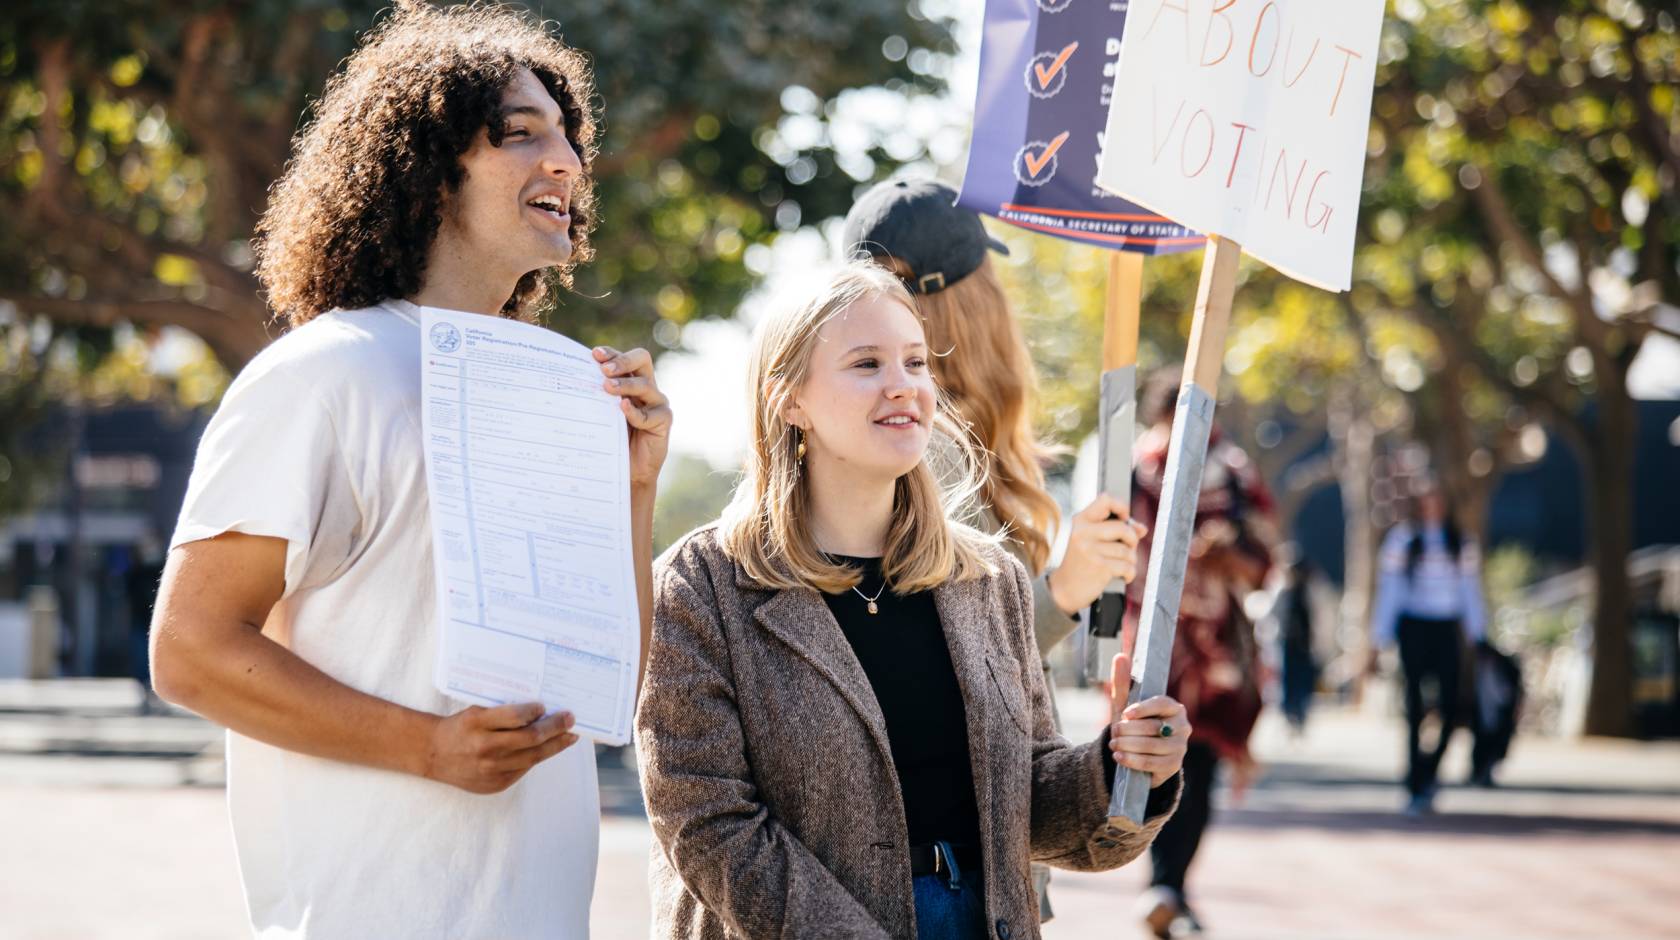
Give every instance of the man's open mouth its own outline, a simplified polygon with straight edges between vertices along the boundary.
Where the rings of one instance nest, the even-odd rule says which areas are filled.
[[[540,211],[547,213],[556,221],[568,218],[568,207],[565,200],[556,196],[540,196],[528,202],[527,205]]]

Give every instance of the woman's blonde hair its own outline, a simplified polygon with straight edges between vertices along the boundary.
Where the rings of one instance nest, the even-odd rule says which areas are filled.
[[[744,476],[722,518],[720,529],[725,551],[756,582],[769,589],[812,588],[828,592],[846,591],[860,582],[858,569],[831,561],[818,546],[810,529],[811,497],[799,456],[800,433],[786,420],[785,411],[807,379],[821,327],[860,301],[884,296],[915,313],[914,301],[898,279],[874,263],[856,260],[844,266],[804,305],[771,314],[757,330],[747,371],[749,400],[753,401],[753,441]],[[908,593],[995,572],[983,550],[996,540],[958,521],[980,486],[980,466],[967,434],[941,406],[934,411],[933,434],[950,439],[956,459],[939,461],[942,473],[936,474],[926,457],[897,481],[882,564],[885,580],[896,593]]]
[[[978,495],[981,503],[990,507],[1008,537],[1020,544],[1027,567],[1035,576],[1047,566],[1060,511],[1045,487],[1044,467],[1058,452],[1037,440],[1032,427],[1033,406],[1037,393],[1037,375],[1026,343],[989,258],[975,270],[942,291],[916,297],[916,308],[923,317],[937,380],[983,449],[992,456]]]

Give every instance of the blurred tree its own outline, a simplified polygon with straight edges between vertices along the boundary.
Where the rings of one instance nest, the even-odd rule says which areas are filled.
[[[41,421],[50,405],[50,384],[46,362],[43,357],[46,330],[34,334],[20,324],[0,326],[0,486],[0,520],[16,513],[31,505],[42,496],[61,455],[43,453],[27,439],[28,430]]]
[[[1334,465],[1350,517],[1383,501],[1371,488],[1372,437],[1394,432],[1423,441],[1466,529],[1482,533],[1494,484],[1509,461],[1531,459],[1541,420],[1571,444],[1585,469],[1592,565],[1597,576],[1594,673],[1586,728],[1594,734],[1630,732],[1627,561],[1631,543],[1634,410],[1626,372],[1646,339],[1680,332],[1680,15],[1637,0],[1394,0],[1385,28],[1376,87],[1354,291],[1336,299],[1245,264],[1226,361],[1237,412],[1253,406],[1282,407],[1303,427],[1331,433]],[[1044,418],[1060,433],[1080,436],[1094,426],[1103,267],[1096,251],[1013,235],[1010,244],[1028,243],[1004,266],[1025,311],[1045,382]],[[1179,259],[1153,259],[1147,264],[1143,362],[1170,362],[1180,357],[1195,281],[1194,267]],[[1283,442],[1255,453],[1264,468],[1291,452]],[[1350,522],[1349,561],[1354,563],[1375,527],[1357,537]]]
[[[1405,349],[1412,337],[1392,323],[1363,323],[1349,313],[1345,299],[1301,284],[1262,267],[1250,277],[1239,297],[1225,362],[1236,402],[1248,407],[1225,410],[1222,425],[1247,434],[1249,448],[1275,493],[1285,534],[1293,534],[1293,518],[1314,490],[1333,482],[1339,489],[1343,520],[1343,587],[1339,606],[1338,645],[1361,664],[1367,648],[1367,628],[1376,580],[1376,552],[1390,509],[1375,485],[1383,435],[1402,436],[1411,412],[1378,362],[1379,349]],[[1360,674],[1358,669],[1338,667],[1337,671],[1350,677]],[[1254,411],[1250,421],[1230,412]]]
[[[54,330],[45,319],[23,322],[0,317],[0,519],[54,503],[69,472],[67,462],[76,437],[77,415],[121,402],[150,401],[165,407],[196,408],[216,400],[225,386],[226,374],[209,356],[193,354],[196,343],[163,343],[124,322],[110,328],[82,326]],[[160,357],[172,357],[175,361],[159,362]]]
[[[176,0],[111,2],[21,0],[0,15],[0,263],[0,300],[60,324],[108,326],[119,321],[182,326],[203,339],[227,369],[236,370],[272,338],[246,241],[310,98],[386,3],[277,0],[231,4]],[[850,151],[837,148],[827,120],[842,89],[883,83],[912,95],[938,92],[937,66],[952,48],[949,26],[895,0],[818,0],[791,8],[772,3],[624,0],[608,5],[536,3],[536,14],[557,17],[566,40],[592,53],[606,120],[599,175],[603,216],[596,263],[580,273],[578,291],[562,298],[555,324],[585,342],[676,344],[687,319],[731,314],[752,279],[742,262],[745,251],[782,229],[845,211],[856,186],[921,153],[887,152],[881,140],[852,141]]]
[[[679,454],[673,456],[662,470],[654,523],[654,549],[656,554],[662,552],[674,541],[692,530],[717,518],[733,493],[739,474],[737,470],[716,470],[706,460],[692,455]]]
[[[1556,2],[1397,0],[1385,30],[1377,82],[1363,221],[1372,241],[1359,254],[1353,304],[1362,314],[1399,313],[1430,329],[1440,349],[1438,381],[1463,395],[1456,409],[1448,398],[1436,414],[1460,445],[1442,463],[1484,476],[1494,460],[1467,433],[1463,418],[1513,403],[1543,418],[1572,445],[1585,471],[1592,563],[1596,576],[1594,667],[1586,724],[1588,734],[1631,734],[1629,604],[1626,564],[1632,541],[1635,408],[1627,387],[1628,368],[1648,337],[1680,333],[1666,317],[1680,298],[1680,24],[1674,11],[1630,0],[1560,0]]]

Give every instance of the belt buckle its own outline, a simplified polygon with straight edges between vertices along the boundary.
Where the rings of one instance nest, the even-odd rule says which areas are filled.
[[[935,842],[932,848],[934,856],[934,865],[933,874],[940,874],[942,869],[942,860],[943,852],[941,843]]]

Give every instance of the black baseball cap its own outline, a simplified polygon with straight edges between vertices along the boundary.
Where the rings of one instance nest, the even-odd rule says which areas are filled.
[[[889,256],[907,265],[912,275],[904,280],[912,293],[933,294],[961,280],[981,265],[987,248],[1008,255],[1007,247],[987,233],[978,214],[956,205],[957,191],[934,180],[901,180],[878,183],[857,200],[844,221],[843,242],[849,256],[863,251],[876,256]]]

